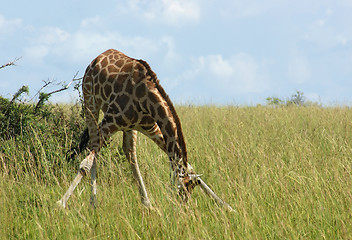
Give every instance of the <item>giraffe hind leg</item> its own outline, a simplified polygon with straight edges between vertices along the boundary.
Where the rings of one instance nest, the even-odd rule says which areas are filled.
[[[138,185],[142,203],[147,207],[150,208],[151,204],[149,199],[147,193],[143,179],[141,175],[136,155],[136,145],[137,131],[135,130],[131,130],[127,131],[123,131],[123,149],[129,162],[130,162],[132,170],[134,177],[137,182]]]

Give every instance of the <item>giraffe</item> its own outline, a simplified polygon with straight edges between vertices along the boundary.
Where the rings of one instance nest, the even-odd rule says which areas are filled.
[[[90,201],[95,206],[97,185],[96,180],[96,155],[104,144],[117,131],[123,131],[123,150],[131,166],[134,178],[137,182],[142,202],[146,207],[152,207],[139,168],[136,153],[136,147],[137,131],[141,132],[157,144],[169,156],[172,183],[176,183],[179,194],[183,201],[187,202],[194,187],[198,185],[222,205],[227,204],[218,198],[194,171],[188,162],[186,146],[179,117],[170,99],[160,84],[156,74],[151,69],[147,62],[129,57],[117,50],[109,49],[95,58],[87,68],[83,80],[82,85],[86,123],[88,128],[89,140],[88,148],[91,153],[81,162],[78,173],[65,194],[59,202],[64,208],[72,193],[83,177],[90,172],[92,193]],[[104,114],[102,121],[98,123],[100,111]]]

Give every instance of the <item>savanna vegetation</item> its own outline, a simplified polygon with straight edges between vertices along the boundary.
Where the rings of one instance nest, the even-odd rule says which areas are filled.
[[[190,163],[208,184],[237,211],[229,212],[220,207],[197,188],[188,204],[182,204],[170,186],[168,157],[146,137],[139,135],[137,149],[140,166],[154,208],[150,210],[143,207],[129,166],[121,150],[121,134],[116,134],[108,145],[100,152],[98,160],[98,207],[94,210],[89,204],[90,182],[88,177],[78,186],[68,203],[68,209],[61,209],[56,203],[66,190],[76,173],[79,163],[85,156],[86,152],[69,161],[65,160],[69,150],[78,143],[84,124],[80,103],[64,105],[22,103],[19,97],[27,92],[25,87],[11,100],[0,98],[0,239],[325,239],[352,239],[352,161],[352,110],[347,107],[322,107],[316,104],[289,104],[283,100],[272,103],[269,98],[267,106],[246,107],[228,106],[177,106],[188,148]]]

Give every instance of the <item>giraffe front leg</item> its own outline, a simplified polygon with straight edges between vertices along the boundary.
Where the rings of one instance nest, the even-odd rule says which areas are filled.
[[[68,200],[77,186],[80,182],[84,175],[91,170],[92,167],[94,162],[95,162],[94,157],[95,159],[95,150],[91,151],[89,155],[81,162],[79,171],[78,172],[75,178],[68,189],[64,195],[57,203],[61,205],[61,206],[65,208]]]
[[[138,163],[136,155],[136,143],[137,133],[136,129],[131,131],[124,131],[123,136],[123,149],[129,162],[130,162],[132,170],[134,177],[137,182],[138,185],[142,203],[147,207],[150,208],[151,204],[146,190],[144,182],[140,172]]]

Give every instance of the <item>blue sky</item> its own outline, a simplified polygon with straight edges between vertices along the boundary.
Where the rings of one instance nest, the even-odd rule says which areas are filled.
[[[135,0],[113,1],[46,1],[42,0],[22,1],[13,0],[1,5],[0,14],[0,66],[17,57],[22,57],[17,63],[17,67],[8,67],[0,70],[0,95],[10,97],[23,85],[29,85],[32,96],[43,84],[43,80],[70,81],[78,70],[81,77],[87,65],[99,54],[109,48],[115,48],[132,57],[146,60],[157,74],[165,89],[175,103],[194,103],[235,104],[239,105],[265,103],[265,98],[271,96],[284,98],[293,95],[296,90],[303,91],[308,100],[317,101],[327,105],[336,104],[352,104],[352,0]],[[73,101],[73,89],[53,96],[52,101]]]

